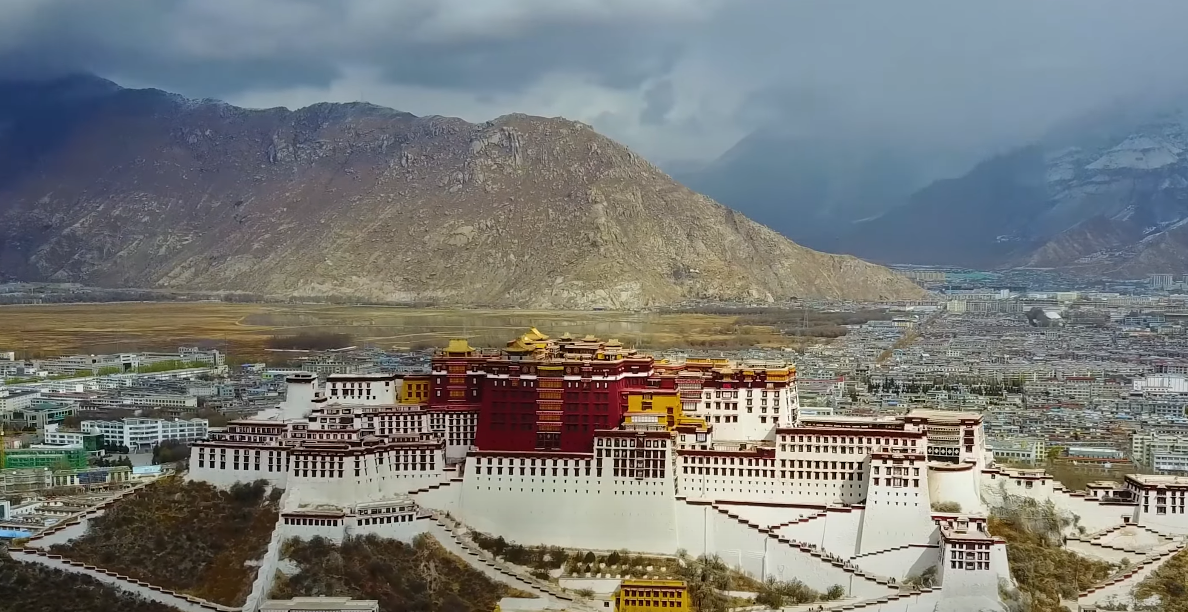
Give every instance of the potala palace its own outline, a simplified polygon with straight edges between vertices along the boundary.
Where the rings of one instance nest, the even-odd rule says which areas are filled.
[[[430,375],[330,375],[323,384],[312,374],[289,375],[286,398],[274,416],[237,421],[194,446],[190,477],[223,486],[262,479],[286,490],[282,520],[291,535],[341,537],[368,532],[404,539],[418,532],[418,511],[445,513],[473,529],[523,544],[545,544],[580,549],[716,555],[757,577],[797,578],[817,590],[840,584],[868,610],[1000,610],[999,581],[1010,581],[1005,542],[987,533],[987,509],[1006,493],[1053,501],[1059,509],[1077,515],[1083,531],[1070,532],[1069,546],[1104,551],[1152,550],[1188,533],[1188,479],[1130,475],[1122,487],[1101,485],[1086,492],[1068,492],[1041,471],[1002,470],[988,458],[980,414],[917,410],[894,416],[865,418],[800,414],[794,367],[706,360],[670,363],[591,336],[552,338],[533,330],[498,350],[478,350],[457,339],[433,358]],[[900,583],[935,566],[939,587],[891,601]],[[933,512],[935,502],[958,504],[960,512]]]

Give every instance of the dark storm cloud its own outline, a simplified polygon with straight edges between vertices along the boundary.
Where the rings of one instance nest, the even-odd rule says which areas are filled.
[[[676,101],[675,89],[671,80],[665,79],[654,84],[644,92],[644,100],[646,105],[640,116],[640,122],[649,125],[657,125],[663,123],[667,114],[672,110]]]
[[[681,53],[682,41],[654,28],[658,20],[673,20],[696,11],[697,1],[640,2],[653,8],[632,8],[632,3],[585,0],[553,2],[534,0],[243,0],[106,0],[99,2],[76,0],[15,0],[21,8],[0,15],[0,69],[7,74],[28,75],[80,70],[119,75],[188,93],[198,91],[210,96],[230,95],[249,87],[323,86],[343,64],[368,64],[393,83],[482,92],[519,90],[550,72],[581,73],[610,88],[630,88],[670,69]]]
[[[751,129],[784,129],[859,137],[868,132],[969,148],[1002,146],[1035,136],[1052,124],[1121,100],[1174,97],[1188,84],[1188,39],[1181,31],[1188,18],[1188,0],[1168,0],[586,0],[7,0],[0,9],[0,73],[25,75],[87,70],[131,83],[161,87],[193,96],[293,105],[323,96],[369,95],[375,102],[424,113],[438,106],[477,120],[515,109],[586,119],[653,156],[715,155]]]

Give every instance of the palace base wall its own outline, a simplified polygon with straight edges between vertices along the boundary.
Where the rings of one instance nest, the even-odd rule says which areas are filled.
[[[920,575],[929,568],[937,565],[940,561],[940,546],[930,545],[908,545],[908,546],[854,558],[852,562],[863,570],[876,575],[893,578],[901,582],[907,578]]]
[[[970,514],[985,514],[985,506],[980,495],[978,478],[981,473],[970,464],[963,466],[955,467],[944,465],[940,466],[930,465],[928,471],[928,483],[931,503],[946,502],[959,504],[961,513]]]
[[[809,506],[779,506],[754,504],[728,503],[716,503],[717,506],[735,514],[750,522],[766,527],[779,525],[812,515],[822,510],[823,506],[819,507]]]
[[[825,590],[834,585],[841,585],[850,595],[860,598],[878,597],[893,592],[890,588],[860,577],[834,564],[770,537],[723,514],[715,512],[709,516],[714,539],[718,543],[714,551],[724,562],[758,578],[773,577],[780,580],[798,579],[814,589]]]
[[[530,478],[468,475],[462,485],[456,517],[465,524],[480,532],[502,536],[506,539],[525,545],[545,544],[571,548],[603,550],[625,549],[638,552],[673,554],[679,547],[677,522],[671,481],[666,479],[642,480],[590,477],[556,478],[542,477]]]
[[[1124,517],[1135,518],[1135,506],[1118,504],[1103,504],[1095,499],[1069,493],[1051,478],[1034,479],[1016,478],[1004,473],[992,474],[983,474],[981,481],[982,496],[990,507],[1004,504],[1004,496],[1017,496],[1036,500],[1042,503],[1050,500],[1058,510],[1079,517],[1078,525],[1085,528],[1086,532],[1091,533],[1124,523]]]
[[[412,491],[448,481],[453,472],[436,471],[408,472],[368,476],[336,478],[292,477],[287,481],[294,492],[294,502],[299,505],[338,505],[391,499],[406,495]]]
[[[925,544],[931,541],[936,528],[931,516],[930,504],[926,489],[916,488],[906,488],[898,490],[884,489],[874,489],[865,507],[862,519],[858,554],[878,552],[907,544]]]
[[[288,480],[288,473],[280,471],[269,471],[265,468],[260,470],[248,469],[215,469],[208,464],[198,468],[196,460],[192,459],[185,479],[192,481],[205,482],[217,487],[226,489],[237,483],[252,483],[262,479],[273,487],[285,488]]]
[[[1175,535],[1188,535],[1188,515],[1178,514],[1170,514],[1160,515],[1155,512],[1143,512],[1140,506],[1137,513],[1137,523],[1142,526],[1147,527],[1162,534]]]

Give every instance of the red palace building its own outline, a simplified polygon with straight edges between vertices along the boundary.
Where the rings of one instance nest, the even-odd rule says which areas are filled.
[[[432,391],[429,402],[431,407],[478,411],[475,445],[481,450],[592,452],[595,431],[618,428],[626,408],[625,390],[640,388],[675,388],[675,378],[654,376],[652,357],[624,347],[615,340],[602,341],[592,336],[576,339],[566,335],[554,340],[534,329],[497,351],[479,351],[463,340],[454,340],[431,360]]]

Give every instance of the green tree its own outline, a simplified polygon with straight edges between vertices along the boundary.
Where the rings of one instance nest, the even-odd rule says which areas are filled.
[[[191,449],[185,442],[178,440],[165,440],[153,448],[153,456],[152,460],[153,464],[162,464],[178,462],[189,458]]]
[[[678,565],[678,575],[686,582],[691,602],[694,608],[700,612],[722,612],[726,610],[728,601],[724,593],[730,586],[729,569],[719,557],[702,555],[696,559],[680,558]]]

